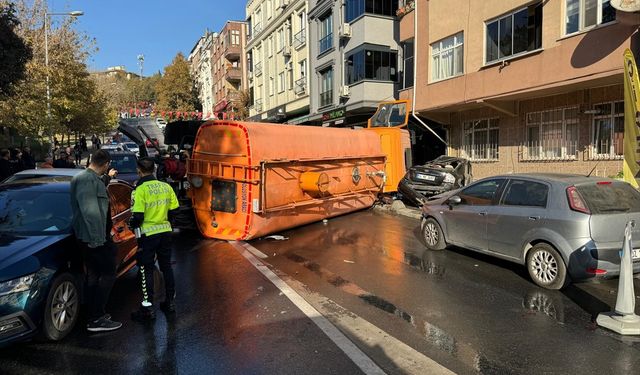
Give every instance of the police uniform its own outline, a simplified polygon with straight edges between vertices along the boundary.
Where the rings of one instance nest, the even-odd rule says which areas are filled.
[[[167,302],[173,303],[175,292],[175,286],[174,277],[171,265],[171,256],[170,235],[172,228],[169,219],[169,212],[178,208],[179,204],[175,193],[169,184],[156,180],[153,175],[143,177],[139,180],[136,188],[132,193],[132,211],[133,215],[131,226],[139,229],[141,235],[138,240],[139,250],[137,254],[137,262],[140,268],[143,297],[142,308],[146,310],[152,311],[154,284],[153,273],[156,254],[159,265],[164,277]]]

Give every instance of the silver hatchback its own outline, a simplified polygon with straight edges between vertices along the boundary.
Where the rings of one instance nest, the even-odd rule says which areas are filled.
[[[422,235],[428,248],[432,250],[442,250],[448,245],[455,245],[526,265],[532,280],[540,286],[549,289],[561,289],[572,280],[613,277],[619,275],[620,255],[625,225],[630,219],[638,223],[634,229],[633,253],[634,273],[640,272],[640,193],[628,184],[610,179],[561,174],[515,174],[486,178],[464,188],[433,197],[423,205]]]

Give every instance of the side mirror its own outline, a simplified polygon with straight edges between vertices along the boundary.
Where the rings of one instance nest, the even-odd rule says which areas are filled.
[[[447,203],[450,207],[461,204],[462,203],[462,199],[459,197],[460,196],[454,195],[447,200]]]

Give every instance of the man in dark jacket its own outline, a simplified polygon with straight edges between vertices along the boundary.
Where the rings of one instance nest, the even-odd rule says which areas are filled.
[[[11,164],[9,160],[10,156],[10,151],[7,149],[1,149],[0,152],[0,181],[2,181],[13,174],[11,168]]]
[[[111,320],[105,312],[105,308],[116,277],[116,250],[111,240],[111,225],[108,194],[101,178],[109,169],[110,163],[110,156],[105,150],[98,150],[92,155],[90,167],[72,178],[71,185],[71,204],[73,215],[73,229],[84,257],[87,271],[87,295],[89,311],[89,318],[87,330],[91,332],[100,332],[118,330],[123,324]]]
[[[31,151],[29,147],[24,147],[23,150],[22,157],[23,165],[25,169],[35,169],[36,165],[35,160],[31,154]]]

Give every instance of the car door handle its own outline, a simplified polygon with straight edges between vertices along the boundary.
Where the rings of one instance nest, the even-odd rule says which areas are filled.
[[[534,221],[538,220],[541,218],[538,216],[529,216],[528,219]]]
[[[482,216],[486,216],[487,214],[487,212],[479,212],[478,215]]]

